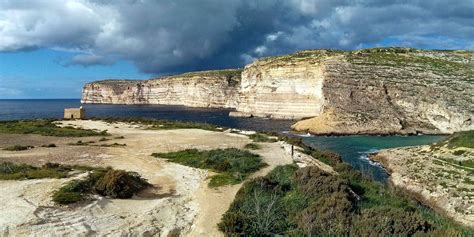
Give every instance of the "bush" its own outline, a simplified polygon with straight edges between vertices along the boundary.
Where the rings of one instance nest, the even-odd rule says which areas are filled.
[[[20,151],[32,149],[34,148],[34,146],[30,146],[14,145],[15,146],[11,146],[3,149],[3,150],[10,151]]]
[[[57,147],[54,143],[50,143],[50,144],[40,146],[43,147],[50,148]]]
[[[261,149],[261,146],[258,144],[254,143],[251,143],[247,144],[243,147],[247,149],[256,150]]]
[[[80,201],[83,200],[83,196],[80,193],[76,192],[60,191],[53,193],[53,201],[59,204],[63,204],[65,205],[75,203]]]
[[[320,198],[314,202],[299,215],[298,222],[298,227],[310,236],[312,235],[335,236],[346,236],[349,232],[350,221],[352,215],[353,205],[348,195],[342,192],[335,192],[326,197]]]
[[[277,167],[266,176],[257,178],[245,183],[239,191],[229,209],[223,216],[217,227],[228,236],[268,236],[273,235],[296,236],[411,236],[415,235],[438,236],[471,236],[473,232],[457,225],[446,219],[433,214],[433,211],[424,209],[406,197],[383,185],[372,181],[343,163],[335,165],[340,175],[328,174],[315,167],[308,167],[300,169],[293,165],[281,166]]]
[[[407,212],[402,209],[390,208],[373,208],[371,209],[363,210],[361,214],[353,219],[354,224],[353,233],[360,236],[367,236],[372,234],[370,233],[376,233],[381,236],[412,236],[418,233],[425,233],[432,230],[431,226],[419,213],[413,212]]]
[[[256,134],[249,135],[247,136],[255,142],[274,142],[278,141],[277,139],[268,137],[269,136],[259,133],[254,133]]]
[[[72,180],[58,190],[53,195],[53,201],[59,204],[69,204],[84,200],[86,200],[92,194],[100,194],[98,195],[114,198],[130,198],[137,193],[150,186],[152,186],[146,180],[140,177],[140,175],[134,172],[129,172],[109,168],[105,169],[94,169],[86,178],[78,180]]]
[[[123,199],[126,198],[130,198],[136,193],[142,190],[150,185],[137,173],[133,172],[128,172],[121,170],[116,170],[110,169],[99,179],[95,185],[95,191],[99,194],[103,196],[107,196],[113,198],[119,198]]]

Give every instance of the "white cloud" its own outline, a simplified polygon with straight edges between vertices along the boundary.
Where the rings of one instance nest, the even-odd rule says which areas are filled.
[[[176,0],[172,1],[154,0],[129,1],[81,0],[58,1],[46,0],[29,1],[3,0],[0,4],[0,52],[47,48],[77,53],[65,65],[78,64],[87,65],[108,64],[118,59],[131,60],[144,72],[162,73],[196,69],[239,66],[261,56],[286,53],[307,48],[357,48],[366,45],[374,45],[388,38],[396,38],[406,46],[440,48],[472,47],[474,36],[474,5],[471,0],[447,1],[442,0],[403,2],[395,0],[378,1],[322,0],[291,0],[287,1],[259,0]]]

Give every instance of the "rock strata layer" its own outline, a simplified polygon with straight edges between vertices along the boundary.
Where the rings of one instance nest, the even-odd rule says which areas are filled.
[[[305,119],[292,126],[294,130],[319,134],[440,134],[464,130],[474,129],[474,51],[433,51],[398,48],[378,48],[355,51],[321,50],[302,51],[291,55],[263,58],[247,65],[243,71],[220,71],[184,74],[178,76],[142,81],[105,81],[88,83],[84,88],[82,102],[87,103],[158,104],[167,104],[204,107],[223,107],[237,109],[231,115],[243,117],[265,117],[279,119]]]
[[[103,104],[152,104],[175,105],[182,105],[192,107],[229,108],[235,108],[237,103],[238,89],[240,82],[240,70],[224,70],[220,71],[208,71],[192,73],[188,73],[180,75],[140,81],[136,80],[110,80],[98,81],[89,83],[84,86],[81,101],[82,103]]]

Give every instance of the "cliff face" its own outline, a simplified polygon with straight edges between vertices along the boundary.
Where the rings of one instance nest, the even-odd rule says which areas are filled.
[[[356,52],[347,52],[323,59],[323,69],[324,75],[323,92],[325,100],[323,107],[323,113],[314,118],[298,122],[292,127],[296,130],[312,132],[318,134],[384,134],[397,133],[402,134],[425,133],[451,133],[455,131],[473,129],[474,106],[473,102],[474,88],[474,54],[465,52],[426,51],[395,49],[373,49]]]
[[[450,133],[461,130],[474,129],[474,51],[433,51],[393,48],[352,51],[318,50],[303,51],[285,56],[264,58],[246,66],[242,72],[235,70],[215,71],[185,74],[177,76],[144,81],[106,81],[89,83],[84,88],[82,102],[87,103],[158,104],[167,104],[206,107],[217,107],[236,108],[236,115],[292,119],[310,118],[296,123],[292,129],[319,134],[379,134]]]
[[[266,61],[257,61],[247,66],[242,74],[239,102],[237,107],[237,111],[250,115],[261,117],[266,117],[282,119],[300,119],[306,117],[313,117],[321,114],[323,107],[324,100],[322,87],[324,79],[323,72],[323,67],[319,64],[302,64],[283,66],[275,66]]]
[[[235,108],[238,94],[238,88],[240,84],[240,70],[224,70],[220,71],[208,71],[196,73],[189,73],[180,75],[142,81],[132,80],[109,80],[93,82],[86,84],[83,89],[81,103],[88,103],[123,104],[150,104],[181,105],[195,107]]]

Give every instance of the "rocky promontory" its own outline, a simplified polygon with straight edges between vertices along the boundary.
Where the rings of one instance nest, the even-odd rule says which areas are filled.
[[[459,222],[474,228],[474,131],[468,131],[454,134],[443,141],[430,145],[397,148],[382,150],[375,154],[369,156],[369,158],[380,163],[390,174],[390,179],[391,184],[410,193],[421,202],[437,211],[446,215]]]
[[[156,104],[181,105],[199,107],[236,108],[232,115],[249,117],[253,116],[280,119],[305,119],[292,126],[294,130],[319,134],[441,134],[464,130],[474,129],[474,51],[462,51],[421,50],[405,48],[376,48],[354,51],[328,50],[309,50],[283,56],[262,58],[246,66],[243,71],[237,70],[212,71],[192,73],[143,81],[129,81],[111,80],[88,83],[84,86],[82,103]]]
[[[241,70],[221,70],[219,71],[207,71],[187,73],[174,76],[170,76],[141,81],[137,80],[105,80],[88,83],[84,86],[81,101],[82,103],[99,104],[152,104],[175,105],[182,105],[192,107],[229,108],[235,108],[237,100]]]

